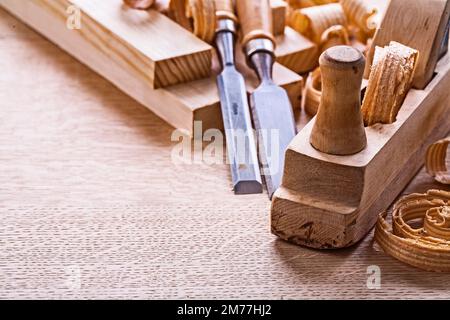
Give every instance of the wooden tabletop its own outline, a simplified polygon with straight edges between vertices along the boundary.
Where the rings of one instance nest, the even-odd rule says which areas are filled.
[[[321,298],[349,299],[354,298],[450,298],[450,275],[426,272],[405,265],[384,254],[373,242],[372,233],[356,246],[341,251],[316,251],[283,242],[271,234],[269,228],[269,202],[266,195],[236,196],[231,192],[229,169],[226,165],[178,164],[172,161],[171,153],[177,142],[171,142],[172,128],[119,90],[17,20],[0,9],[0,219],[0,298],[262,298],[266,299]],[[404,193],[423,192],[431,188],[445,188],[421,171]],[[381,289],[369,289],[367,283],[369,266],[378,266],[381,271]]]

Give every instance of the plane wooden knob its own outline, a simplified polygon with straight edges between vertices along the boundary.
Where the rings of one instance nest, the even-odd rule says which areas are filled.
[[[319,60],[322,77],[322,94],[318,112],[314,126],[311,134],[310,141],[313,147],[322,152],[335,155],[349,155],[357,153],[364,149],[367,143],[361,110],[361,86],[365,64],[365,59],[361,52],[349,46],[335,46],[325,51],[321,56]]]

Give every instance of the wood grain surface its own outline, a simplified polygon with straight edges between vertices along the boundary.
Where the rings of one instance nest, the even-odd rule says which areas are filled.
[[[25,1],[7,0],[0,0],[0,7],[2,6],[46,37],[108,80],[129,95],[151,110],[168,123],[177,128],[183,128],[191,134],[193,133],[194,121],[203,121],[204,130],[222,125],[218,92],[216,82],[216,74],[220,68],[218,60],[213,58],[213,73],[210,77],[154,90],[149,90],[151,84],[141,77],[142,66],[138,67],[138,74],[129,68],[117,63],[114,56],[100,50],[83,36],[79,31],[67,29],[65,25],[67,18],[55,16],[44,7],[36,5],[36,3],[43,4],[43,0],[29,0]],[[315,47],[307,39],[297,37],[298,44],[295,49],[285,44],[294,37],[278,37],[277,42],[279,46],[277,53],[282,61],[292,67],[296,67],[299,56],[304,57],[314,53]],[[294,107],[300,107],[299,99],[302,85],[302,77],[281,65],[275,62],[274,69],[274,81],[286,90]],[[238,69],[245,74],[248,93],[253,92],[258,85],[259,81],[254,71],[248,67],[242,50],[238,49]],[[142,44],[146,40],[136,36],[142,48],[148,47],[148,43]],[[110,41],[108,32],[100,32],[106,42]],[[137,10],[129,10],[136,14],[148,14]],[[67,0],[51,0],[53,4],[59,1],[69,1]],[[85,4],[86,0],[81,0],[80,4]],[[122,3],[115,0],[116,5]],[[300,67],[306,67],[301,62]],[[177,5],[176,1],[170,4]],[[295,58],[292,64],[291,58]],[[293,52],[298,50],[303,52]]]
[[[67,54],[0,9],[0,220],[0,298],[278,298],[286,299],[299,298],[414,298],[431,299],[450,298],[450,275],[426,272],[407,266],[385,255],[373,242],[372,233],[356,246],[342,251],[316,251],[285,243],[271,234],[269,228],[269,202],[266,195],[237,197],[232,194],[228,165],[176,165],[171,162],[171,152],[174,145],[170,138],[173,129],[153,114]],[[430,188],[442,187],[422,171],[404,192],[423,192]],[[381,270],[381,289],[367,289],[367,267],[377,265]],[[301,114],[300,122],[305,123],[307,119]]]

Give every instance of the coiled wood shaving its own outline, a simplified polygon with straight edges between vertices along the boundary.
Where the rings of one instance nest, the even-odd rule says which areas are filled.
[[[402,198],[394,206],[392,216],[392,231],[386,221],[387,212],[383,213],[379,216],[375,231],[375,239],[384,251],[388,254],[401,261],[421,269],[438,272],[450,272],[450,192],[439,190],[431,190],[424,194],[412,194]],[[418,219],[421,221],[422,227],[414,227],[410,225],[413,221]]]
[[[311,40],[320,45],[322,34],[330,27],[337,25],[347,26],[347,20],[341,5],[337,3],[311,7],[300,9],[291,10],[288,22],[291,27]]]
[[[322,85],[320,68],[316,68],[313,72],[310,73],[306,81],[304,93],[302,102],[304,110],[308,114],[312,116],[316,115],[319,107],[321,96]]]
[[[344,26],[340,25],[334,25],[325,30],[321,36],[320,45],[320,51],[323,52],[329,48],[334,46],[343,45],[349,45],[350,43],[349,36],[347,30]]]
[[[367,1],[363,0],[340,0],[340,4],[341,4],[346,15],[350,22],[356,26],[368,37],[373,37],[376,30],[376,24],[373,19],[377,13],[377,9],[374,7],[369,5]]]
[[[450,174],[446,164],[447,150],[450,143],[450,136],[433,144],[428,148],[426,156],[425,166],[428,173],[435,178],[435,180],[441,183],[446,184],[450,184]]]
[[[186,11],[187,17],[192,19],[193,23],[193,30],[194,34],[203,40],[207,42],[212,42],[214,38],[216,30],[216,13],[215,4],[214,0],[188,0],[188,5]]]
[[[176,22],[184,28],[192,32],[193,32],[192,20],[188,18],[186,12],[187,5],[188,5],[186,0],[163,0],[165,2],[157,1],[155,5],[159,6],[157,10],[167,15],[171,19]]]
[[[418,57],[418,51],[393,41],[386,48],[376,47],[373,64],[371,70],[368,85],[362,106],[362,111],[365,125],[369,126],[378,123],[388,124],[395,122],[398,113],[411,86]]]

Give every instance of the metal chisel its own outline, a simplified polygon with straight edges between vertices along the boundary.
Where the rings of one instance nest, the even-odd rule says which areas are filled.
[[[235,194],[250,194],[262,192],[262,183],[257,153],[256,144],[254,133],[252,126],[247,94],[243,77],[237,70],[235,66],[235,57],[236,27],[237,18],[234,13],[234,9],[232,0],[215,0],[216,8],[216,14],[218,18],[216,38],[216,44],[223,69],[221,73],[217,78],[217,82],[219,93],[226,138],[228,157],[230,164],[234,190]]]
[[[272,32],[272,20],[269,0],[238,0],[237,5],[237,11],[243,34],[242,44],[246,53],[249,66],[253,68],[257,74],[261,83],[251,96],[250,102],[255,128],[258,132],[259,140],[259,158],[270,198],[280,185],[283,172],[285,152],[289,144],[296,134],[296,127],[292,107],[286,91],[275,84],[272,78],[272,73],[275,56],[274,54],[275,42]]]

